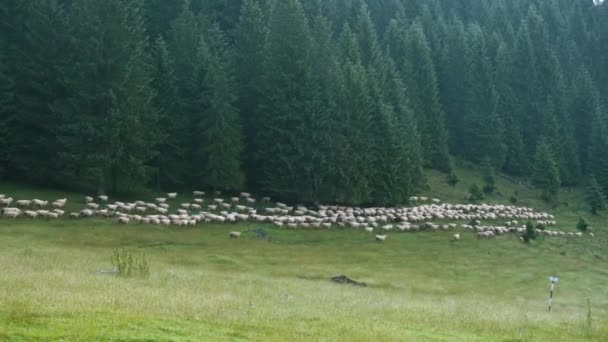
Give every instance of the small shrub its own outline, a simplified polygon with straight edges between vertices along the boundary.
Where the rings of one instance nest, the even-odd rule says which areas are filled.
[[[470,194],[469,199],[472,201],[479,201],[484,199],[484,194],[480,188],[475,182],[470,188],[469,191]]]
[[[586,232],[587,231],[589,226],[587,222],[586,222],[582,216],[580,216],[576,228],[582,232]]]
[[[488,195],[493,193],[496,189],[495,180],[495,173],[494,168],[490,160],[486,159],[483,163],[482,167],[483,181],[484,181],[483,192]]]
[[[536,239],[537,235],[536,231],[532,222],[531,221],[527,221],[526,223],[526,227],[525,232],[523,236],[525,242],[528,243],[532,240]]]
[[[546,226],[541,223],[539,223],[536,225],[536,229],[543,230],[545,230]]]
[[[512,204],[516,204],[518,201],[517,197],[514,196],[516,195],[512,195],[509,199],[510,203]]]
[[[123,248],[124,249],[114,249],[113,254],[111,258],[111,262],[113,266],[117,271],[118,276],[126,277],[137,276],[143,278],[147,278],[150,274],[149,263],[144,254],[135,257],[134,258],[130,252]]]
[[[459,180],[456,174],[452,171],[449,175],[448,174],[447,181],[450,186],[456,186],[459,182]]]

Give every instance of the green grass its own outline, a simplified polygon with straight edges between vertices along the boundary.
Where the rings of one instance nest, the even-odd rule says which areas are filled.
[[[246,232],[240,239],[228,239],[228,231],[262,227],[257,225],[209,225],[185,230],[150,226],[122,225],[100,220],[69,221],[0,220],[0,340],[18,341],[47,340],[194,341],[411,341],[608,341],[608,267],[608,247],[603,222],[605,215],[590,219],[597,238],[566,239],[562,238],[541,239],[526,246],[511,235],[480,241],[471,233],[462,233],[459,242],[450,242],[450,232],[392,233],[384,244],[375,243],[370,235],[352,230],[283,230],[263,227],[273,237],[272,244]],[[561,197],[570,204],[552,209],[536,199],[534,190],[499,177],[499,193],[487,201],[506,203],[514,188],[519,191],[520,204],[556,213],[562,230],[573,230],[578,215],[585,212],[579,204],[582,194],[574,191]],[[145,253],[151,264],[149,279],[123,278],[99,274],[99,270],[111,268],[110,259],[113,249],[125,247],[134,253]],[[428,178],[433,190],[428,195],[460,203],[477,174],[461,166],[457,171],[462,183],[453,188],[444,184],[443,176],[433,174]],[[60,198],[65,194],[0,184],[0,193],[17,194],[19,198]],[[367,289],[335,284],[327,279],[340,273],[368,284]],[[548,278],[551,274],[559,276],[552,313],[547,313]],[[592,325],[587,324],[587,298],[591,301]]]

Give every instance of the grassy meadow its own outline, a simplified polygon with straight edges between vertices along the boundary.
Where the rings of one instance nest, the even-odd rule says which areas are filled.
[[[603,223],[605,215],[589,219],[597,238],[541,238],[528,245],[522,244],[513,234],[480,241],[471,233],[461,233],[461,241],[450,242],[451,231],[408,233],[390,233],[386,243],[375,243],[372,235],[350,229],[312,230],[284,230],[261,225],[205,225],[187,229],[139,225],[121,226],[109,220],[0,220],[0,340],[19,341],[79,340],[162,341],[557,341],[608,341],[608,241]],[[573,231],[578,215],[584,213],[579,191],[563,192],[560,207],[552,208],[537,200],[535,190],[499,177],[497,194],[487,201],[504,203],[517,190],[518,205],[528,205],[555,213],[561,230]],[[114,248],[126,248],[134,254],[144,253],[150,262],[150,277],[146,279],[117,277],[98,272],[112,268],[110,259]],[[460,183],[455,187],[447,187],[442,176],[431,174],[429,195],[454,202],[463,202],[470,184],[478,175],[466,166],[459,168]],[[61,198],[63,193],[0,184],[0,191],[20,198]],[[559,276],[552,313],[546,311],[550,275]],[[328,278],[342,274],[369,285],[364,288],[332,283]],[[259,238],[247,229],[264,229],[272,238],[271,242]],[[231,230],[245,231],[240,239],[228,239]],[[74,206],[80,195],[66,194]]]

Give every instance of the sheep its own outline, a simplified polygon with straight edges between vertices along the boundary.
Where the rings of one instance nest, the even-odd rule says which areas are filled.
[[[107,202],[108,200],[108,196],[104,195],[101,195],[97,197],[103,202]]]
[[[251,198],[246,198],[247,203],[252,204],[253,204],[257,201],[255,199]]]
[[[589,235],[589,236],[593,238],[594,237],[595,237],[594,233],[590,232]]]
[[[44,207],[48,205],[48,201],[45,201],[37,199],[33,199],[32,202],[35,207]]]
[[[377,242],[384,242],[386,240],[387,236],[388,235],[376,235],[375,238]]]
[[[21,215],[21,211],[19,209],[15,208],[6,208],[4,209],[4,213],[3,215],[8,218],[12,218],[14,219]]]
[[[193,202],[197,204],[200,204],[204,202],[204,200],[200,198],[196,198],[192,200],[194,201]]]
[[[130,221],[131,220],[127,217],[119,217],[118,220],[118,222],[124,224],[128,224]]]
[[[166,196],[170,199],[174,199],[176,198],[178,194],[175,192],[171,193],[167,193]]]
[[[190,203],[182,203],[180,206],[185,209],[189,209],[191,205]]]
[[[67,199],[65,198],[63,199],[59,199],[53,202],[51,205],[56,208],[61,208],[65,207],[66,203],[67,203]]]
[[[80,212],[80,216],[87,217],[92,217],[94,214],[93,210],[89,209],[84,209]]]
[[[31,218],[36,218],[38,215],[38,213],[34,211],[24,211],[24,215]]]
[[[364,228],[365,232],[369,233],[373,232],[374,228],[370,227],[366,227]]]
[[[231,200],[231,202],[235,203],[239,202],[240,198],[238,197],[232,197]]]
[[[22,207],[26,207],[30,206],[30,205],[32,201],[28,200],[17,200],[16,203],[16,205]]]
[[[204,196],[205,194],[205,192],[203,191],[193,191],[193,195],[196,196]]]
[[[155,198],[155,202],[160,203],[165,203],[167,199],[165,198]]]
[[[455,233],[452,237],[452,241],[459,241],[460,237],[460,235],[458,232],[456,235]]]
[[[99,207],[99,205],[95,203],[90,202],[92,203],[87,203],[86,206],[88,209],[98,209]]]
[[[239,238],[241,234],[241,232],[240,232],[232,231],[234,232],[230,232],[229,237],[232,238]]]

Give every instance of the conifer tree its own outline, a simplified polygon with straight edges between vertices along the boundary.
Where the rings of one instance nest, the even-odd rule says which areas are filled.
[[[373,144],[374,138],[371,134],[370,128],[372,124],[372,113],[374,109],[374,104],[368,93],[368,81],[365,69],[359,64],[348,60],[342,67],[340,93],[338,99],[338,116],[340,121],[344,122],[343,129],[346,144],[339,155],[336,165],[342,177],[336,185],[337,189],[342,189],[336,199],[338,203],[362,204],[370,203],[372,192],[372,186],[370,180],[373,174],[374,163]]]
[[[65,90],[61,82],[64,68],[68,65],[64,56],[65,52],[70,50],[67,19],[55,0],[44,0],[42,1],[26,1],[13,8],[19,19],[11,24],[11,36],[15,39],[9,42],[8,51],[9,65],[14,83],[14,96],[15,114],[6,138],[9,142],[11,159],[9,166],[11,173],[19,175],[22,179],[35,182],[50,183],[60,179],[61,158],[48,158],[61,150],[58,138],[58,127],[62,119],[61,115],[52,110],[54,103],[65,96]]]
[[[4,57],[3,50],[0,50],[0,166],[0,178],[1,180],[7,170],[5,169],[9,161],[9,142],[7,138],[9,130],[11,126],[11,121],[14,120],[15,115],[14,82],[11,76],[8,72],[8,68]]]
[[[430,49],[426,40],[422,27],[419,23],[415,23],[407,30],[406,41],[406,54],[404,60],[403,74],[409,94],[409,102],[419,124],[426,165],[448,172],[451,168],[447,145],[448,141],[447,130],[445,129],[444,116],[439,103],[436,76],[430,53]]]
[[[560,183],[559,170],[553,153],[550,146],[545,139],[541,138],[538,144],[535,158],[532,179],[533,183],[542,191],[542,198],[548,201],[554,201],[557,197],[559,191]]]
[[[505,128],[504,133],[506,147],[505,152],[505,160],[503,168],[506,172],[513,175],[520,176],[527,174],[529,167],[528,159],[526,156],[526,149],[524,144],[521,123],[516,112],[517,108],[516,96],[513,87],[513,61],[507,45],[504,43],[498,47],[496,62],[495,83],[498,97],[497,100],[497,111],[501,116]]]
[[[504,161],[505,148],[503,142],[503,136],[504,132],[502,123],[496,112],[496,92],[494,88],[492,66],[489,60],[487,48],[484,36],[480,27],[476,25],[468,27],[466,57],[466,71],[467,105],[464,120],[464,136],[463,140],[467,158],[473,161],[480,162],[487,158],[491,158],[492,164],[502,168]]]
[[[463,86],[463,83],[466,79],[467,64],[466,55],[466,32],[461,21],[457,21],[450,26],[443,49],[442,50],[440,59],[442,66],[438,75],[440,96],[442,107],[445,111],[446,121],[446,125],[449,131],[450,147],[453,154],[460,157],[464,157],[466,152],[464,140],[465,136],[465,126],[464,115],[467,109],[467,87]]]
[[[240,161],[242,150],[242,134],[238,108],[236,107],[237,91],[234,80],[234,71],[223,34],[218,26],[213,26],[201,42],[199,48],[199,57],[201,61],[201,83],[199,87],[202,91],[200,95],[200,117],[195,118],[196,128],[194,154],[195,167],[193,172],[200,181],[197,185],[208,188],[227,190],[240,190],[244,183],[244,176],[241,169]]]
[[[158,153],[155,164],[156,169],[156,186],[160,189],[166,189],[173,188],[186,182],[190,166],[187,161],[187,147],[189,143],[186,138],[188,129],[187,121],[180,106],[174,64],[167,45],[162,37],[158,37],[150,49],[152,72],[152,81],[151,85],[155,92],[153,103],[159,114],[159,126]]]
[[[238,105],[242,120],[245,146],[243,159],[249,187],[255,187],[259,179],[259,168],[255,164],[255,133],[258,129],[254,126],[256,111],[260,94],[260,87],[264,57],[264,45],[266,33],[266,27],[264,21],[264,15],[261,8],[256,0],[244,0],[239,21],[235,31],[236,79],[238,83],[239,96]]]
[[[311,25],[312,46],[311,51],[311,82],[313,89],[313,95],[310,112],[312,119],[308,127],[310,131],[312,144],[307,145],[310,149],[304,152],[309,155],[311,162],[309,166],[310,170],[311,184],[310,197],[319,201],[330,202],[334,200],[336,192],[340,191],[335,185],[340,176],[336,164],[339,159],[337,155],[344,147],[345,139],[341,130],[341,123],[336,115],[339,80],[339,68],[336,62],[335,50],[333,44],[331,24],[323,15],[317,15],[312,18]]]
[[[608,193],[608,136],[607,121],[603,113],[598,111],[594,115],[592,122],[592,127],[590,137],[589,157],[588,166],[588,173],[593,174],[605,193]]]
[[[301,151],[310,144],[309,133],[305,130],[306,124],[310,119],[310,102],[313,95],[311,84],[311,60],[310,55],[311,45],[307,22],[300,4],[297,0],[275,1],[269,20],[268,37],[264,51],[265,55],[258,112],[255,119],[256,135],[256,162],[260,167],[260,187],[263,192],[295,199],[298,194],[311,188],[311,180],[305,176],[308,172],[306,166],[307,161],[302,158]]]
[[[66,152],[61,158],[67,168],[66,173],[73,176],[85,186],[93,186],[97,191],[114,193],[132,190],[147,183],[151,172],[148,163],[155,157],[158,135],[157,111],[153,105],[154,92],[151,86],[151,69],[145,58],[146,41],[140,0],[83,0],[76,3],[73,9],[74,20],[71,27],[76,46],[69,60],[74,66],[66,75],[65,82],[70,94],[67,100],[58,109],[66,117],[61,129],[61,142]]]
[[[590,176],[586,189],[586,194],[585,199],[587,203],[591,208],[591,212],[595,215],[600,211],[605,209],[606,197],[602,188],[597,181],[594,176]]]

